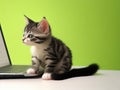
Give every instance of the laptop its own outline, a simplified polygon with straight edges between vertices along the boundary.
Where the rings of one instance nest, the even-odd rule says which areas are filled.
[[[30,78],[41,77],[41,74],[28,74],[27,75],[26,70],[32,66],[29,65],[12,65],[12,63],[8,52],[6,44],[2,30],[1,24],[0,26],[0,79],[11,79],[26,78]]]

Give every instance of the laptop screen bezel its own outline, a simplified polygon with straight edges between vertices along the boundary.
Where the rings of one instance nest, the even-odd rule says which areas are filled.
[[[2,29],[2,27],[0,23],[0,28],[3,41],[7,55],[9,61],[9,65],[13,65],[12,64],[8,50],[4,36]]]

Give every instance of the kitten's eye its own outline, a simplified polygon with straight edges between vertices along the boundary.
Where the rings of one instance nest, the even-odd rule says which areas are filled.
[[[30,34],[26,37],[31,38],[33,38],[33,36],[34,35]]]

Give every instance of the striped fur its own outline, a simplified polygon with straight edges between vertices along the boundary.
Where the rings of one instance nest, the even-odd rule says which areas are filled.
[[[78,70],[70,70],[72,65],[72,57],[71,50],[60,40],[56,38],[51,35],[51,29],[46,19],[44,17],[41,22],[35,22],[27,17],[25,15],[27,22],[27,24],[24,30],[23,41],[24,44],[29,45],[31,46],[32,62],[32,69],[31,67],[28,71],[28,73],[39,73],[40,69],[43,68],[43,72],[46,74],[43,74],[43,78],[46,79],[53,79],[60,80],[68,78],[78,76],[82,76],[78,73],[81,73],[81,70],[82,70],[83,76],[84,75],[91,75],[95,73],[98,69],[98,65],[94,64],[90,66],[85,68],[84,69],[88,72],[83,71],[83,69],[76,69]],[[70,75],[75,73],[75,72],[79,74],[72,75]],[[89,71],[89,67],[90,69]],[[94,71],[91,71],[92,70]]]

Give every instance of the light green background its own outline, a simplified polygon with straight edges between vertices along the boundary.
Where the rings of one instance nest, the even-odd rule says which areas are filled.
[[[53,33],[53,35],[59,38],[65,42],[71,49],[73,54],[73,64],[78,66],[85,66],[91,63],[97,63],[100,65],[101,69],[119,69],[120,71],[120,0],[0,0],[0,22],[2,25],[3,30],[7,44],[11,59],[14,64],[31,64],[31,62],[30,47],[24,45],[21,40],[22,39],[23,31],[25,25],[25,21],[23,16],[24,14],[36,21],[40,21],[44,15],[46,17],[51,25]]]

